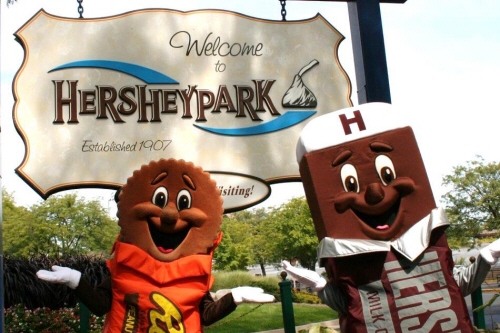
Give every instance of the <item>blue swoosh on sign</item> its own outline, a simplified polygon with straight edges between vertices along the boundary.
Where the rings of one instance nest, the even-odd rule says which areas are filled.
[[[149,68],[134,64],[123,62],[107,60],[84,60],[82,61],[77,61],[64,64],[57,67],[49,71],[50,72],[64,69],[75,68],[98,68],[114,70],[133,76],[149,84],[178,84],[178,82],[168,76]]]
[[[277,118],[265,123],[254,126],[242,128],[233,128],[229,129],[223,128],[216,128],[206,127],[195,124],[192,124],[196,127],[209,132],[222,135],[235,136],[247,136],[264,134],[278,131],[295,125],[305,120],[315,114],[317,111],[289,111]]]

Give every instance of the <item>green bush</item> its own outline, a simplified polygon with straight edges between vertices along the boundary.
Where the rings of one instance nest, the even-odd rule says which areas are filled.
[[[279,284],[280,279],[275,276],[255,276],[248,272],[244,271],[233,271],[231,272],[214,272],[215,282],[211,289],[212,292],[223,289],[230,289],[241,286],[249,286],[262,288],[265,293],[271,294],[276,297],[276,301],[280,300]]]
[[[48,308],[39,308],[32,310],[26,308],[19,304],[4,310],[5,326],[5,333],[39,333],[56,332],[60,333],[79,332],[80,326],[79,307],[71,308],[64,308],[57,310],[51,310]],[[91,314],[89,325],[90,332],[102,332],[104,317],[97,317]]]
[[[245,271],[233,271],[229,272],[213,272],[215,280],[211,290],[215,292],[215,291],[223,289],[229,289],[240,286],[249,286],[252,281],[254,277],[253,275]]]
[[[232,272],[215,272],[213,273],[215,280],[211,290],[216,291],[222,289],[230,289],[241,286],[253,286],[262,288],[265,292],[279,291],[279,287],[278,284],[280,280],[277,276],[255,276],[248,272],[244,271],[234,271]]]
[[[322,304],[322,302],[320,298],[315,294],[306,292],[292,292],[292,301],[296,303],[318,304]]]
[[[249,286],[262,288],[266,293],[271,294],[275,297],[276,301],[281,301],[279,283],[281,279],[275,276],[268,276],[264,277],[256,276],[251,283]]]

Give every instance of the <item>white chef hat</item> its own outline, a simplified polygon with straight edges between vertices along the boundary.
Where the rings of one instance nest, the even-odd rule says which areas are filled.
[[[296,157],[299,164],[304,154],[321,149],[337,145],[391,130],[404,127],[409,125],[403,117],[402,112],[394,107],[390,104],[377,102],[373,102],[339,110],[319,116],[311,120],[303,129],[299,138],[296,149]]]

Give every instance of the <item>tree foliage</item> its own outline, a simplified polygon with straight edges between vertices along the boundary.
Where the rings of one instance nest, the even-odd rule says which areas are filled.
[[[105,208],[96,200],[87,201],[72,194],[51,197],[42,203],[33,205],[29,208],[16,206],[10,194],[3,190],[3,249],[6,254],[21,256],[47,255],[58,257],[62,255],[69,255],[89,253],[109,253],[113,243],[117,236],[119,228],[115,220],[109,216]]]
[[[242,270],[246,270],[246,267],[252,263],[252,258],[249,246],[249,238],[250,228],[243,216],[245,216],[245,212],[239,212],[233,215],[225,216],[224,217],[222,225],[222,230],[224,234],[221,243],[214,253],[214,257],[215,261],[214,268],[220,270],[231,271]]]
[[[29,234],[29,225],[32,218],[31,212],[27,208],[20,206],[16,206],[12,193],[8,193],[5,189],[2,189],[2,221],[3,219],[2,228],[2,244],[4,252],[9,253],[22,254],[24,248],[30,247],[30,237],[22,237],[25,235]]]
[[[447,214],[451,225],[447,232],[448,237],[455,246],[467,246],[472,247],[476,245],[481,233],[487,230],[496,230],[500,229],[500,163],[496,162],[486,163],[481,156],[477,156],[477,160],[466,162],[466,165],[457,166],[453,168],[453,173],[443,177],[443,184],[451,189],[441,198],[445,205]]]
[[[91,253],[108,254],[119,231],[116,221],[110,217],[98,201],[86,201],[73,194],[51,197],[45,201],[27,208],[16,205],[11,195],[4,190],[3,195],[3,248],[7,255],[24,257],[43,255],[54,257]],[[214,253],[214,269],[227,271],[244,270],[250,265],[260,264],[262,275],[266,275],[265,269],[266,265],[279,263],[283,260],[299,259],[303,267],[313,269],[316,261],[316,250],[318,243],[307,201],[303,197],[294,199],[278,207],[245,210],[224,216],[222,227],[224,235],[221,243]]]
[[[273,251],[276,258],[291,260],[293,258],[299,259],[301,265],[306,268],[313,270],[317,259],[317,251],[318,241],[311,215],[307,202],[304,198],[295,198],[287,203],[272,211],[268,219],[272,224],[275,235],[273,238]]]
[[[302,266],[313,269],[316,261],[316,250],[318,242],[310,212],[305,198],[296,198],[276,208],[241,211],[224,217],[222,228],[224,235],[222,242],[214,255],[216,269],[223,270],[245,270],[247,266],[257,263],[261,267],[262,275],[266,275],[265,265],[279,262],[284,259],[289,260],[293,258],[299,259]]]

